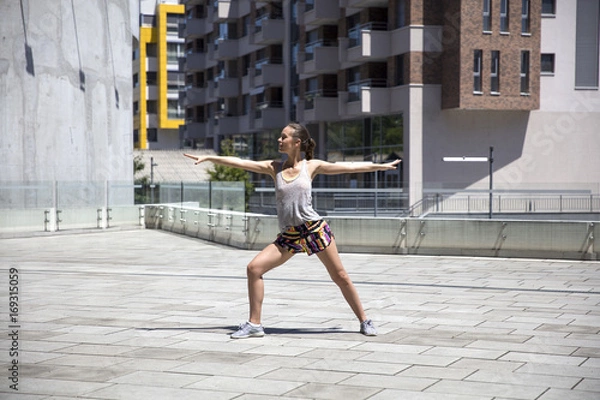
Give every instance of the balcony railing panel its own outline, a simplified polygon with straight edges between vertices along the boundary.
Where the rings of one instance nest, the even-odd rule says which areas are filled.
[[[223,78],[215,81],[215,93],[216,97],[221,97],[225,98],[238,96],[240,94],[239,83],[239,78]]]
[[[285,66],[282,64],[274,64],[268,63],[266,64],[261,64],[260,69],[261,69],[260,74],[257,75],[255,70],[254,82],[253,85],[256,86],[268,85],[279,86],[283,86],[285,82]]]
[[[320,41],[314,42],[306,46],[304,62],[302,64],[302,74],[318,74],[329,73],[337,71],[340,69],[340,64],[338,58],[338,51],[337,42]]]
[[[305,25],[320,25],[333,23],[337,23],[340,16],[340,9],[338,1],[324,0],[313,0],[305,3],[305,11],[302,17]]]
[[[266,18],[259,20],[262,22],[256,28],[260,27],[260,29],[254,32],[253,39],[253,44],[267,44],[283,42],[285,29],[285,21],[282,19],[275,19]]]

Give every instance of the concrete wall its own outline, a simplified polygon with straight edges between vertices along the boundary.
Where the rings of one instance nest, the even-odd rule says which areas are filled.
[[[138,2],[133,0],[43,0],[0,1],[0,159],[1,181],[133,181],[132,141],[132,43],[138,35]]]
[[[419,219],[340,217],[326,217],[335,236],[338,247],[342,252],[429,255],[448,255],[502,257],[523,257],[597,260],[599,255],[597,242],[600,235],[600,223],[588,221],[523,221]],[[165,230],[245,249],[260,250],[273,241],[278,233],[277,216],[219,211],[166,204],[155,206],[146,206],[144,215],[146,228]]]
[[[440,188],[464,189],[468,188],[487,189],[489,184],[489,165],[485,163],[446,163],[441,160],[445,156],[488,156],[490,146],[494,146],[494,188],[505,190],[585,190],[592,194],[600,194],[600,137],[598,129],[600,125],[600,97],[596,91],[572,91],[570,105],[559,111],[541,109],[530,112],[524,111],[512,111],[452,110],[438,111],[431,106],[424,115],[423,142],[423,185],[425,189]],[[436,103],[439,98],[432,87],[425,102]]]

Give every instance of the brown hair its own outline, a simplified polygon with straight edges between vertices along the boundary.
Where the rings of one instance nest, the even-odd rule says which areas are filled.
[[[301,151],[305,152],[305,159],[309,160],[313,159],[314,155],[314,150],[316,146],[316,142],[312,139],[310,134],[306,127],[299,123],[295,122],[291,122],[286,126],[293,129],[293,137],[297,138],[301,140]]]

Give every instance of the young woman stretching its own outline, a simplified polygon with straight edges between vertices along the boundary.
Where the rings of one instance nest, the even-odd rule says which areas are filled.
[[[263,275],[286,262],[296,253],[305,252],[309,255],[316,254],[327,270],[331,278],[341,290],[345,299],[360,322],[360,332],[365,335],[375,336],[377,332],[372,322],[365,314],[357,291],[341,262],[333,235],[327,223],[312,209],[311,184],[315,176],[319,174],[332,175],[336,174],[370,172],[395,169],[400,160],[382,164],[356,163],[343,163],[339,164],[313,159],[313,153],[316,144],[305,127],[297,123],[290,123],[282,131],[278,140],[279,152],[287,155],[286,160],[255,161],[226,156],[204,156],[184,155],[195,160],[197,164],[207,161],[227,166],[240,168],[252,172],[269,175],[275,180],[277,214],[279,226],[281,231],[274,242],[265,247],[247,266],[247,278],[249,302],[249,320],[239,326],[239,330],[230,336],[236,339],[264,336],[264,329],[261,323],[261,316],[264,293]]]

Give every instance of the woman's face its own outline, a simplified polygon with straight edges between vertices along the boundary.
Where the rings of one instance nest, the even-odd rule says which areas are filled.
[[[278,140],[278,149],[280,153],[289,153],[300,140],[300,139],[293,137],[293,129],[288,126],[282,130],[281,135]]]

